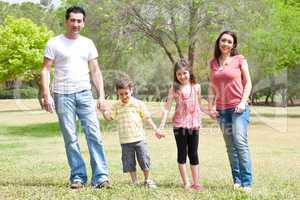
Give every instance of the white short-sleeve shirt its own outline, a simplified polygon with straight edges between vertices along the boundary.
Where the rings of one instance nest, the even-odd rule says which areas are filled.
[[[98,57],[98,53],[93,41],[85,37],[80,36],[76,39],[68,39],[63,35],[59,35],[49,40],[45,48],[45,57],[54,61],[54,73],[53,92],[63,94],[69,94],[92,88],[91,87],[89,73],[88,61],[89,61]]]

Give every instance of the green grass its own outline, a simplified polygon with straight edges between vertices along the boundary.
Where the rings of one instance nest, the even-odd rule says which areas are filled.
[[[259,120],[258,115],[269,118],[275,123],[282,121],[282,116],[273,117],[271,108],[254,108],[255,112],[252,116],[249,132],[249,140],[254,174],[253,195],[248,195],[232,190],[230,170],[223,139],[214,121],[204,117],[204,127],[202,131],[199,148],[201,181],[208,190],[201,193],[197,192],[187,193],[182,189],[176,162],[176,148],[170,122],[166,130],[167,137],[161,141],[154,138],[151,130],[147,128],[147,140],[151,156],[152,169],[151,176],[159,185],[158,189],[148,190],[143,187],[134,187],[130,185],[129,176],[122,173],[122,169],[120,157],[120,147],[117,134],[115,130],[117,125],[105,122],[101,119],[102,136],[109,164],[110,178],[113,184],[113,190],[96,190],[89,185],[80,191],[76,191],[68,189],[68,179],[69,171],[62,138],[60,134],[57,122],[53,120],[53,115],[49,115],[49,123],[43,112],[36,113],[36,121],[24,111],[15,112],[0,112],[0,119],[11,118],[15,121],[0,121],[0,199],[8,200],[21,199],[92,199],[131,200],[150,199],[176,200],[217,199],[227,200],[264,199],[300,199],[300,149],[299,118],[300,108],[296,107],[287,115],[288,131],[283,133],[272,128]],[[84,136],[81,132],[79,138],[82,152],[86,162],[89,176],[91,174],[89,164],[89,154]],[[155,122],[159,121],[157,106],[152,103]],[[43,115],[44,122],[40,123]],[[137,174],[142,177],[140,170]]]

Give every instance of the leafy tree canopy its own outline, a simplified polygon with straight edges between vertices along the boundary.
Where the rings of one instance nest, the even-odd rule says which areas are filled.
[[[38,26],[31,21],[30,19],[22,18],[17,19],[8,15],[4,22],[0,27],[0,81],[20,79],[32,80],[39,72],[43,56],[44,47],[49,38],[53,35],[52,31],[48,31],[47,27],[44,25]]]

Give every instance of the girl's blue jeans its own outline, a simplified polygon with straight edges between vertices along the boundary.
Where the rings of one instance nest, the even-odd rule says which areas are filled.
[[[233,179],[234,183],[240,184],[244,187],[251,186],[252,182],[252,170],[250,154],[248,144],[248,130],[249,118],[250,110],[248,106],[247,106],[243,113],[238,113],[234,112],[235,108],[231,108],[223,110],[218,110],[219,113],[218,122],[222,131],[224,140],[226,145],[227,152],[230,163],[232,174]]]

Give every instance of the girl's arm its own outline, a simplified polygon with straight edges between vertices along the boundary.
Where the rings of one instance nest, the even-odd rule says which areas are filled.
[[[215,119],[218,115],[217,111],[215,109],[215,97],[216,95],[215,90],[212,84],[212,74],[210,74],[210,82],[208,90],[208,112],[211,118]]]
[[[159,139],[162,139],[160,138],[165,137],[165,135],[161,133],[153,121],[151,117],[147,117],[146,119],[147,123],[151,126],[154,131],[155,136]]]
[[[173,92],[174,93],[173,89],[173,85],[169,90],[168,96],[164,106],[164,108],[161,121],[159,129],[161,130],[164,129],[165,124],[167,120],[168,114],[171,109],[172,105],[172,102],[174,98]]]
[[[235,112],[242,112],[244,111],[247,104],[247,101],[249,97],[251,92],[252,86],[249,70],[248,65],[246,60],[244,60],[241,69],[243,78],[246,83],[245,83],[243,95],[241,100],[240,104],[236,107]]]

